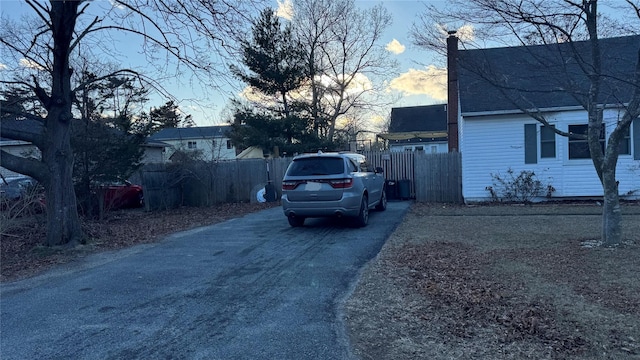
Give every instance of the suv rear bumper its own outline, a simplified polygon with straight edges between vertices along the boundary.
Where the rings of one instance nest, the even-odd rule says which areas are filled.
[[[282,195],[282,205],[285,216],[308,217],[354,217],[359,215],[361,202],[361,196],[352,196],[344,197],[340,200],[332,201],[313,201],[295,202],[289,201],[286,195]]]

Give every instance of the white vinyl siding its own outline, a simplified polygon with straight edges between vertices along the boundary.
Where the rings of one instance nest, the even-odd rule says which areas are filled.
[[[555,136],[555,157],[544,158],[540,157],[540,137],[538,125],[537,163],[525,163],[525,137],[523,132],[526,124],[532,124],[531,118],[524,115],[492,115],[494,116],[463,117],[460,122],[460,146],[462,157],[463,196],[466,202],[489,201],[491,196],[485,188],[492,185],[492,174],[505,174],[510,167],[517,175],[523,170],[534,171],[538,179],[547,184],[551,184],[556,190],[553,197],[577,197],[602,196],[602,188],[591,159],[568,159],[568,138]],[[636,145],[636,134],[631,139],[634,156],[621,155],[618,162],[617,175],[621,196],[635,191],[635,196],[640,198],[640,160],[633,160],[640,146]],[[586,118],[586,111],[572,111],[559,113],[547,114],[557,128],[566,132],[569,125],[582,123]],[[616,110],[606,110],[605,115],[605,122],[613,124],[619,118]],[[608,127],[606,137],[612,128]],[[637,119],[633,125],[640,123]],[[632,128],[634,135],[636,130]]]
[[[227,160],[236,158],[235,148],[232,145],[229,149],[230,140],[226,138],[207,139],[203,138],[202,139],[162,140],[164,142],[172,146],[166,149],[165,159],[169,159],[174,152],[179,149],[190,151],[201,151],[202,153],[203,160],[207,161],[220,160]]]

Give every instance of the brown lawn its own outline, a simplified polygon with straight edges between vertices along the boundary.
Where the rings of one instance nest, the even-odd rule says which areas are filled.
[[[402,225],[393,234],[376,260],[369,264],[345,308],[349,334],[359,357],[366,359],[640,359],[640,206],[636,203],[623,206],[625,245],[612,250],[593,246],[600,234],[601,208],[594,204],[515,206],[481,206],[473,207],[414,204]]]

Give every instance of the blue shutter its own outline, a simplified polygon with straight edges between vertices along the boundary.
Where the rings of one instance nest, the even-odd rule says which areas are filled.
[[[524,124],[524,140],[525,144],[524,148],[525,154],[525,164],[537,164],[537,124]]]
[[[638,118],[633,121],[632,125],[633,135],[632,133],[633,149],[634,159],[636,160],[640,160],[640,118],[639,120]]]

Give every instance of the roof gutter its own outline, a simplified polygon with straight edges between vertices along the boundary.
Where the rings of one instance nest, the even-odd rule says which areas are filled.
[[[478,117],[487,116],[504,115],[523,114],[527,114],[519,109],[510,109],[508,110],[482,111],[470,112],[462,112],[461,115],[463,117]],[[526,111],[533,112],[550,112],[573,111],[586,111],[583,106],[575,105],[573,106],[567,106],[551,107],[543,108],[529,109]],[[604,106],[607,108],[617,108],[625,106],[625,104],[609,104]]]

